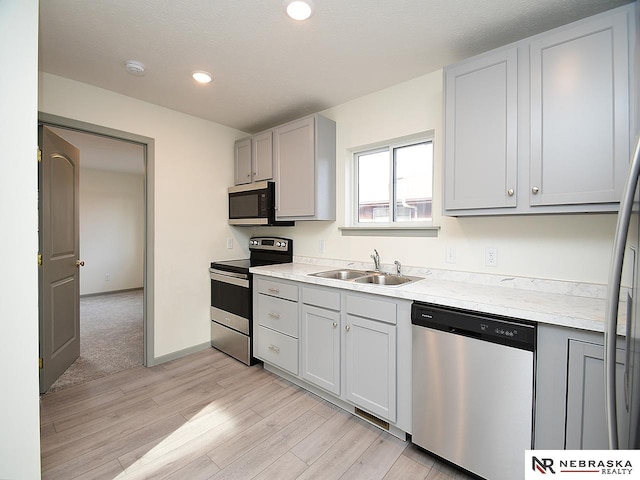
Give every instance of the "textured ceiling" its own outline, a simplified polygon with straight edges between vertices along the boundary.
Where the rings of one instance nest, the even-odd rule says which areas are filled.
[[[464,58],[629,2],[620,0],[315,0],[315,14],[302,24],[286,17],[282,0],[47,0],[40,2],[40,70],[100,87],[252,133],[268,127],[337,105],[358,97],[422,75]],[[133,58],[147,65],[147,74],[141,78],[125,73],[124,61]],[[194,70],[207,70],[214,75],[214,82],[205,86],[195,84],[189,74]]]

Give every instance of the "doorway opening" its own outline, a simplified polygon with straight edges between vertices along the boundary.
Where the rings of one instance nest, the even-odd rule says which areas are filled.
[[[39,123],[50,128],[63,138],[80,149],[80,254],[86,266],[82,267],[80,278],[80,358],[49,388],[51,392],[139,365],[153,366],[153,163],[154,142],[151,138],[51,115],[40,113]]]

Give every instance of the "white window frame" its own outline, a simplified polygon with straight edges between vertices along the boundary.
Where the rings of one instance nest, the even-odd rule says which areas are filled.
[[[369,231],[394,230],[404,230],[439,229],[433,225],[433,182],[434,154],[431,159],[432,179],[432,217],[430,221],[411,222],[403,221],[377,222],[359,222],[359,186],[358,182],[359,176],[359,157],[363,155],[386,151],[390,154],[389,170],[389,198],[390,216],[392,216],[395,209],[395,201],[394,194],[396,187],[394,149],[405,147],[421,143],[431,143],[435,150],[433,131],[430,131],[375,144],[356,148],[351,150],[352,179],[351,212],[351,227],[342,229],[344,234],[354,234],[358,230]]]

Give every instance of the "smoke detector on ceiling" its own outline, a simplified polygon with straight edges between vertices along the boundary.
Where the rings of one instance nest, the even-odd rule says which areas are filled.
[[[145,66],[141,62],[134,60],[127,60],[125,63],[126,71],[130,74],[136,76],[143,76],[145,73]]]

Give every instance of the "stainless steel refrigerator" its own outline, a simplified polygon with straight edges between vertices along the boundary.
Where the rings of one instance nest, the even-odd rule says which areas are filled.
[[[624,368],[623,385],[617,385],[616,372],[616,336],[623,263],[625,259],[625,251],[640,252],[640,206],[638,201],[640,166],[640,138],[632,157],[628,176],[619,211],[609,279],[605,331],[605,403],[610,449],[640,449],[640,265],[633,265],[633,279],[627,311],[625,362]],[[619,402],[618,395],[624,395],[624,402]],[[625,408],[616,407],[623,404]],[[631,261],[630,255],[626,261]]]

